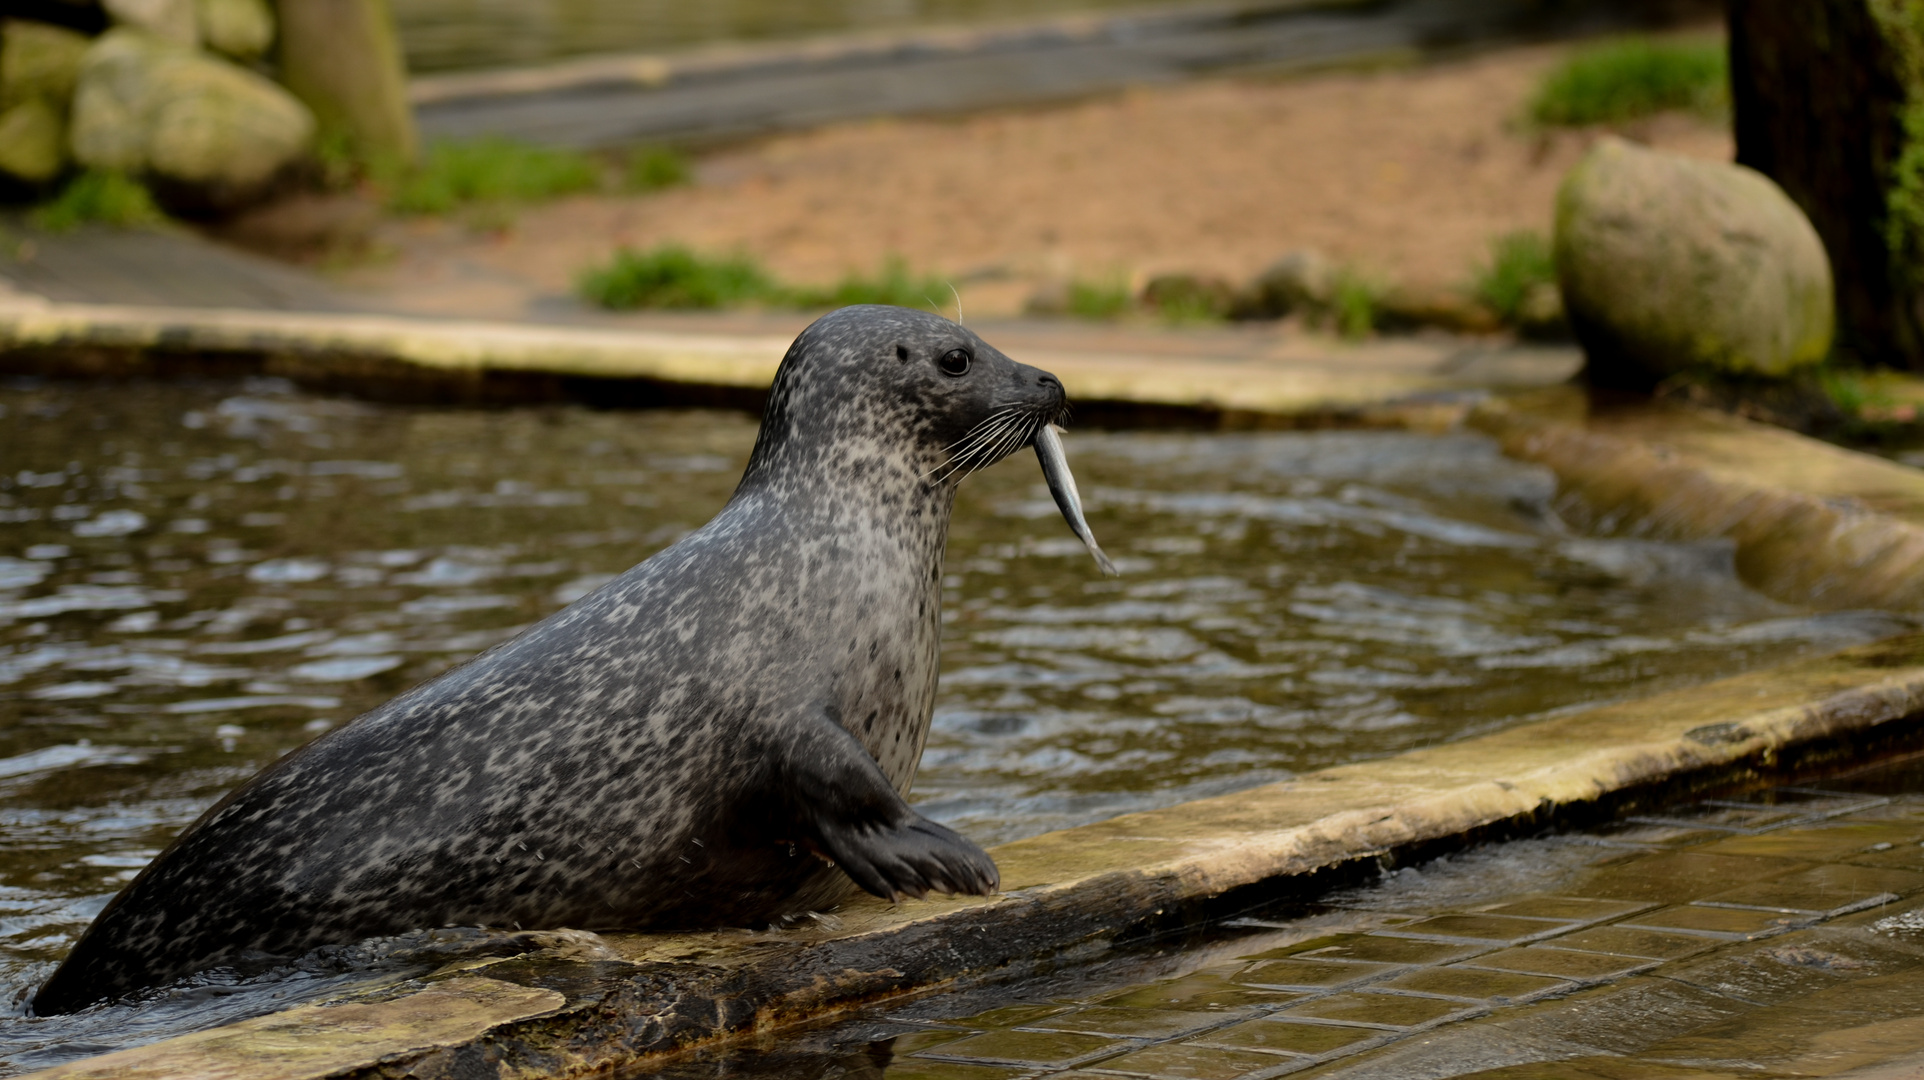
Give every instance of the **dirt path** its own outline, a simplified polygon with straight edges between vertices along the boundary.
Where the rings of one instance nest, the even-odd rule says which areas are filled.
[[[1276,80],[1219,80],[1138,91],[1075,105],[948,118],[853,123],[759,141],[702,158],[695,185],[654,195],[581,197],[525,211],[507,232],[485,235],[456,220],[389,223],[381,235],[393,258],[340,273],[342,286],[380,291],[388,302],[424,312],[505,315],[537,294],[565,295],[579,270],[624,244],[644,248],[672,239],[709,252],[747,251],[789,280],[821,283],[900,255],[912,268],[953,276],[971,314],[1010,314],[1047,281],[1185,270],[1246,278],[1292,248],[1313,247],[1386,280],[1434,284],[1464,281],[1494,236],[1523,227],[1548,231],[1555,186],[1593,135],[1528,133],[1517,120],[1540,76],[1568,46],[1515,49],[1443,65]],[[1728,160],[1733,148],[1726,127],[1679,114],[1647,122],[1631,135],[1684,154]]]

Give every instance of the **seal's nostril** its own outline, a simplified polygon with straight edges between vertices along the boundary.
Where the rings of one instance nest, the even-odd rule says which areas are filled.
[[[1039,376],[1038,381],[1038,385],[1049,386],[1053,386],[1060,390],[1060,384],[1056,377],[1046,373]]]

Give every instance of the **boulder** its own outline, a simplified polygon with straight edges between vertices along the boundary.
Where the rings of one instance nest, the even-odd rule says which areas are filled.
[[[61,116],[51,104],[40,98],[30,98],[0,112],[0,172],[30,183],[43,183],[57,176],[65,164],[65,125]]]
[[[114,23],[145,31],[162,39],[190,48],[198,47],[200,38],[195,0],[101,0]]]
[[[1779,378],[1827,358],[1834,329],[1833,285],[1829,261],[1816,232],[1797,206],[1768,178],[1741,166],[1679,157],[1605,137],[1585,156],[1564,180],[1557,196],[1554,258],[1568,321],[1588,355],[1587,374],[1600,385],[1646,386],[1672,374],[1687,372]]]
[[[197,21],[203,43],[209,49],[243,61],[252,61],[264,55],[273,42],[275,31],[274,17],[265,0],[196,0]]]
[[[223,209],[246,201],[309,147],[315,131],[314,117],[296,98],[271,81],[228,62],[177,46],[141,32],[120,28],[103,35],[87,53],[74,100],[71,143],[75,159],[88,167],[145,174],[178,200]]]
[[[1237,316],[1247,318],[1278,318],[1297,312],[1315,312],[1328,308],[1334,300],[1339,273],[1337,266],[1320,253],[1310,249],[1301,249],[1287,254],[1257,277],[1235,306]]]
[[[12,106],[31,99],[41,99],[63,114],[74,91],[83,56],[90,42],[85,36],[63,28],[32,21],[11,19],[0,23],[0,107]]]

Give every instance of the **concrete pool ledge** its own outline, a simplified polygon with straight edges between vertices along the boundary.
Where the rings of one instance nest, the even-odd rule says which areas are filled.
[[[625,403],[718,404],[757,407],[790,342],[787,337],[632,328],[418,318],[409,316],[69,303],[0,290],[0,372],[71,377],[159,377],[177,374],[258,374],[282,376],[313,388],[411,400],[515,402],[574,399]],[[1017,358],[1057,373],[1076,403],[1256,418],[1366,418],[1370,410],[1488,391],[1556,385],[1574,374],[1582,361],[1575,349],[1530,347],[1456,339],[1392,339],[1354,344],[1310,337],[1257,358],[1204,342],[1174,354],[1143,341],[1063,343],[1061,335],[1042,334],[1036,346],[1009,349]]]
[[[1924,706],[1924,634],[1639,700],[1592,708],[1463,741],[1304,775],[1289,781],[1027,839],[995,848],[1007,892],[996,898],[885,904],[865,898],[801,929],[676,935],[609,934],[593,949],[466,963],[368,999],[314,1004],[35,1073],[43,1078],[573,1076],[902,995],[1013,977],[1100,954],[1113,946],[1311,896],[1389,862],[1426,856],[1482,838],[1599,818],[1704,790],[1791,776],[1911,736]]]

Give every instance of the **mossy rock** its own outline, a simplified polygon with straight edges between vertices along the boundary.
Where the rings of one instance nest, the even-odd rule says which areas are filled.
[[[1648,385],[1671,375],[1694,372],[1777,379],[1826,359],[1835,325],[1832,271],[1824,247],[1807,218],[1771,180],[1746,167],[1679,157],[1605,137],[1567,176],[1558,192],[1554,255],[1569,323],[1586,350],[1591,381],[1608,385]]]
[[[208,49],[240,60],[251,61],[264,55],[273,42],[275,33],[274,17],[265,0],[195,0],[201,39]]]
[[[63,114],[74,91],[83,57],[90,43],[85,36],[63,28],[32,21],[10,19],[0,23],[0,108],[8,108],[37,98]]]
[[[161,190],[175,193],[177,202],[221,210],[247,201],[309,148],[316,126],[312,115],[304,105],[277,84],[231,63],[179,47],[139,31],[121,28],[102,36],[88,52],[75,97],[71,139],[74,156],[83,166],[149,176]]]
[[[39,98],[30,98],[0,112],[0,172],[29,183],[38,184],[53,180],[66,164],[65,124],[61,116],[51,104]]]
[[[1260,274],[1237,301],[1234,314],[1244,318],[1278,318],[1294,313],[1323,310],[1333,302],[1340,273],[1339,268],[1319,252],[1307,248],[1287,254]]]
[[[187,48],[196,48],[201,42],[195,0],[100,0],[114,24],[144,31],[162,39]]]

